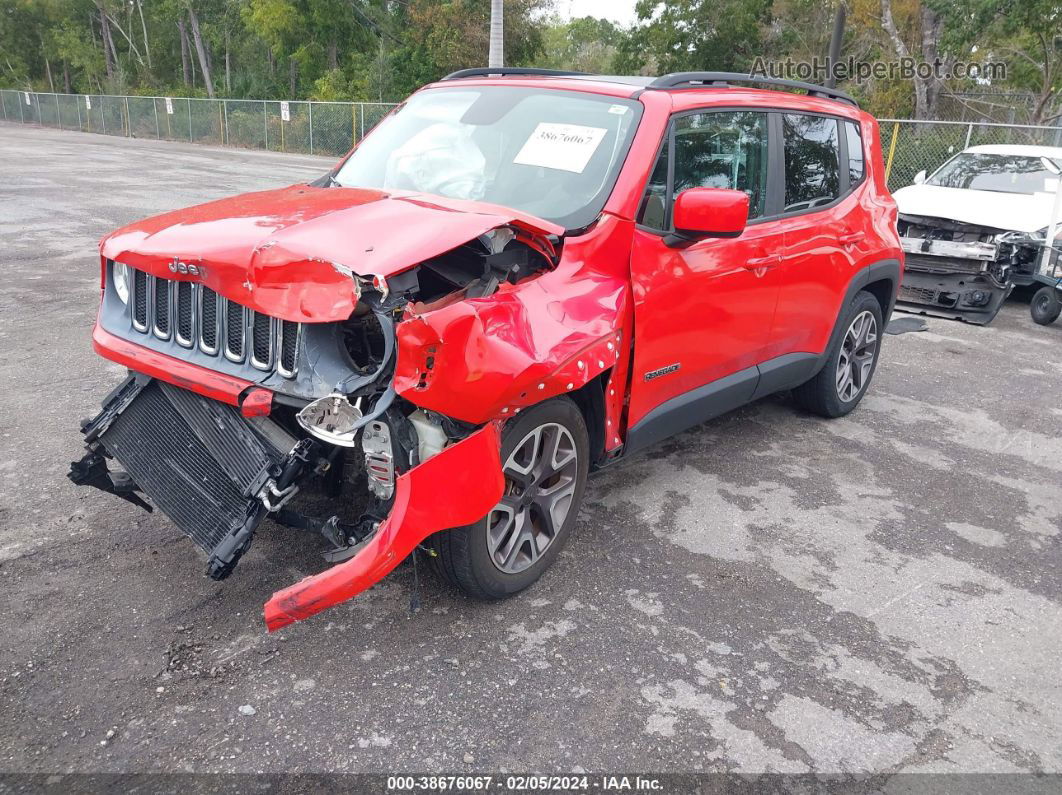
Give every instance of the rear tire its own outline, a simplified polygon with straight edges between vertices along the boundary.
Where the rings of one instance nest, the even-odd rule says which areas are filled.
[[[1057,288],[1053,286],[1043,286],[1034,294],[1030,306],[1030,311],[1033,321],[1040,325],[1051,325],[1062,313],[1062,302],[1059,298]]]
[[[437,533],[428,540],[438,572],[470,596],[485,600],[503,599],[520,592],[536,581],[554,561],[571,533],[583,497],[589,462],[588,435],[581,412],[569,398],[560,396],[526,410],[505,427],[502,437],[501,459],[506,476],[505,496],[487,516],[474,524]]]
[[[870,383],[878,361],[883,328],[881,307],[876,298],[868,292],[860,291],[841,314],[838,325],[842,332],[828,349],[825,364],[815,376],[794,390],[795,401],[805,410],[826,418],[835,418],[847,415],[858,405]]]

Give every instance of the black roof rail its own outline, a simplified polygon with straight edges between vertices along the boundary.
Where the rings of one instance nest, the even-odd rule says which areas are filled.
[[[651,90],[657,90],[687,87],[694,88],[707,86],[712,87],[726,87],[733,83],[747,83],[759,86],[775,87],[802,90],[810,96],[839,100],[858,107],[856,100],[846,93],[836,89],[804,82],[749,74],[725,72],[677,72],[660,76],[646,87]]]
[[[447,80],[478,77],[501,76],[514,76],[518,75],[529,76],[551,76],[555,77],[574,76],[588,76],[585,72],[559,70],[529,67],[479,67],[459,70],[445,76],[442,80]]]

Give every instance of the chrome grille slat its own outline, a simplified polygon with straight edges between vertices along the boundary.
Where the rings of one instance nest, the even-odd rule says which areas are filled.
[[[277,372],[284,377],[294,377],[297,359],[297,353],[301,340],[301,324],[288,321],[279,321],[278,326],[277,359]]]
[[[225,344],[224,349],[226,358],[236,362],[243,362],[245,357],[245,343],[247,322],[246,315],[246,308],[230,300],[225,299],[224,303],[225,309]]]
[[[219,328],[218,295],[209,288],[203,287],[198,291],[199,349],[210,356],[218,353]]]
[[[155,335],[161,339],[169,339],[171,331],[172,287],[170,280],[151,277],[150,281],[151,285],[150,291],[151,303],[152,328]]]
[[[251,318],[250,361],[253,366],[259,369],[268,370],[272,369],[273,350],[276,333],[274,319],[259,312],[251,312]]]
[[[156,277],[136,269],[130,269],[132,278],[128,313],[133,327],[136,331],[174,342],[185,348],[196,349],[209,356],[224,355],[228,360],[268,372],[274,371],[285,378],[295,378],[302,333],[302,324],[278,319],[249,309],[218,294],[209,288],[192,282]]]
[[[198,286],[190,282],[175,282],[173,286],[174,298],[174,337],[178,343],[184,347],[192,347],[195,339],[194,331],[195,301],[195,294],[198,290]]]
[[[131,306],[132,324],[137,331],[146,332],[148,328],[148,321],[149,299],[148,293],[149,281],[147,274],[138,270],[133,270]]]

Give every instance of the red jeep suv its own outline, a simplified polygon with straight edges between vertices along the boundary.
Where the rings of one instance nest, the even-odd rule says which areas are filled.
[[[132,371],[83,429],[88,451],[69,476],[151,510],[145,496],[206,552],[210,577],[228,576],[265,518],[325,539],[329,567],[273,595],[264,608],[270,630],[307,617],[371,587],[419,546],[444,576],[474,597],[501,598],[527,588],[556,558],[576,520],[588,472],[733,408],[790,389],[801,407],[824,417],[844,416],[858,404],[871,381],[902,273],[896,208],[884,182],[877,123],[845,94],[821,86],[722,73],[678,73],[656,78],[595,76],[527,69],[471,69],[427,86],[400,105],[328,174],[315,182],[233,197],[150,218],[112,233],[101,241],[102,301],[92,339],[98,353]]]

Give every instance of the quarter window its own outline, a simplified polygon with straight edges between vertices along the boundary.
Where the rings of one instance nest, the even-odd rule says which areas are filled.
[[[838,122],[832,118],[799,114],[783,114],[784,151],[785,155],[785,212],[803,211],[828,204],[838,198],[840,190],[838,144]]]
[[[668,163],[668,147],[665,143],[662,149],[650,178],[643,201],[639,219],[639,223],[656,230],[665,230],[669,228],[667,197]]]
[[[864,156],[863,145],[859,127],[851,122],[844,122],[848,154],[849,184],[854,187],[863,177],[864,173]]]

